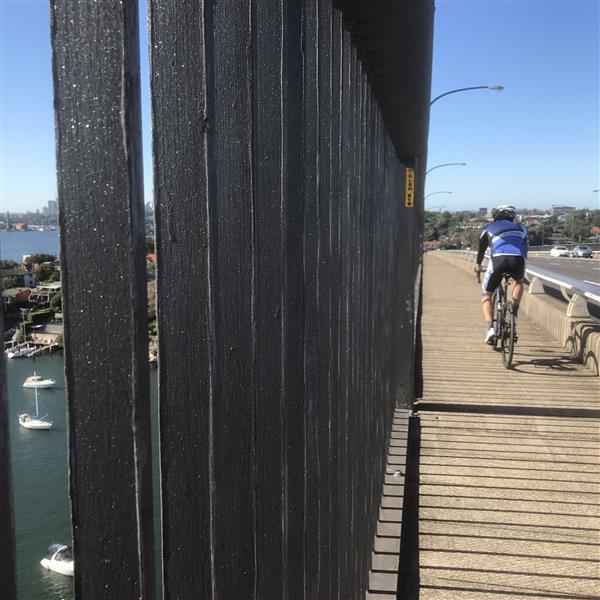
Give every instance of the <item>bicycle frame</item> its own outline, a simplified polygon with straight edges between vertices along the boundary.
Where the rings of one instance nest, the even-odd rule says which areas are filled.
[[[491,299],[492,305],[492,319],[494,330],[494,341],[493,346],[496,350],[499,342],[501,352],[502,350],[503,364],[507,369],[511,367],[514,350],[516,322],[514,314],[512,301],[507,300],[508,295],[507,291],[510,284],[511,275],[504,273],[500,283],[494,292]],[[477,280],[480,284],[480,270],[477,270]]]
[[[495,349],[499,342],[503,357],[503,364],[507,369],[511,367],[514,350],[515,332],[515,320],[513,310],[513,303],[507,300],[508,295],[507,290],[510,284],[510,275],[504,274],[501,282],[495,291],[492,299],[493,303],[495,336],[494,345]]]

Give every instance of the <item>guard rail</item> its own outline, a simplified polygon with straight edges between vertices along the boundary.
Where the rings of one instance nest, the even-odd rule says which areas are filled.
[[[557,288],[568,303],[567,310],[567,316],[573,318],[590,318],[590,313],[588,307],[589,302],[600,306],[600,296],[594,286],[585,282],[541,267],[536,266],[526,268],[530,294],[545,294],[544,284]],[[445,251],[466,261],[474,262],[477,253],[469,250],[448,250]]]

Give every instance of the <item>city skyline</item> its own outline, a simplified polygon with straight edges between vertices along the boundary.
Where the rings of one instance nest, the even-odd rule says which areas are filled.
[[[545,210],[555,203],[596,210],[600,205],[598,169],[599,159],[599,3],[574,0],[567,2],[477,2],[437,0],[434,42],[432,97],[463,86],[498,84],[504,86],[503,92],[476,90],[443,98],[431,108],[428,168],[456,161],[467,165],[435,169],[427,178],[425,196],[447,189],[453,194],[433,196],[425,206],[458,211],[509,202],[518,207],[535,206]],[[0,175],[0,211],[34,210],[56,196],[54,130],[48,5],[44,2],[0,1],[1,42]],[[152,201],[152,187],[146,20],[146,2],[140,2],[140,19],[144,184],[145,202]]]

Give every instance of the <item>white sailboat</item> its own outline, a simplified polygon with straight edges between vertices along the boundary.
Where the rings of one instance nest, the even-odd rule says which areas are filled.
[[[23,413],[18,416],[20,425],[25,428],[29,429],[46,430],[50,429],[53,425],[52,421],[47,420],[47,415],[40,417],[39,415],[38,396],[37,387],[34,387],[35,395],[36,412],[34,416],[27,413]]]

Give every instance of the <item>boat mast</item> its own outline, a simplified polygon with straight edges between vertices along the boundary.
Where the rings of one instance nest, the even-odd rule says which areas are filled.
[[[22,318],[23,338],[23,343],[27,345],[26,333],[25,320],[26,309],[21,308],[20,310],[21,312]]]

